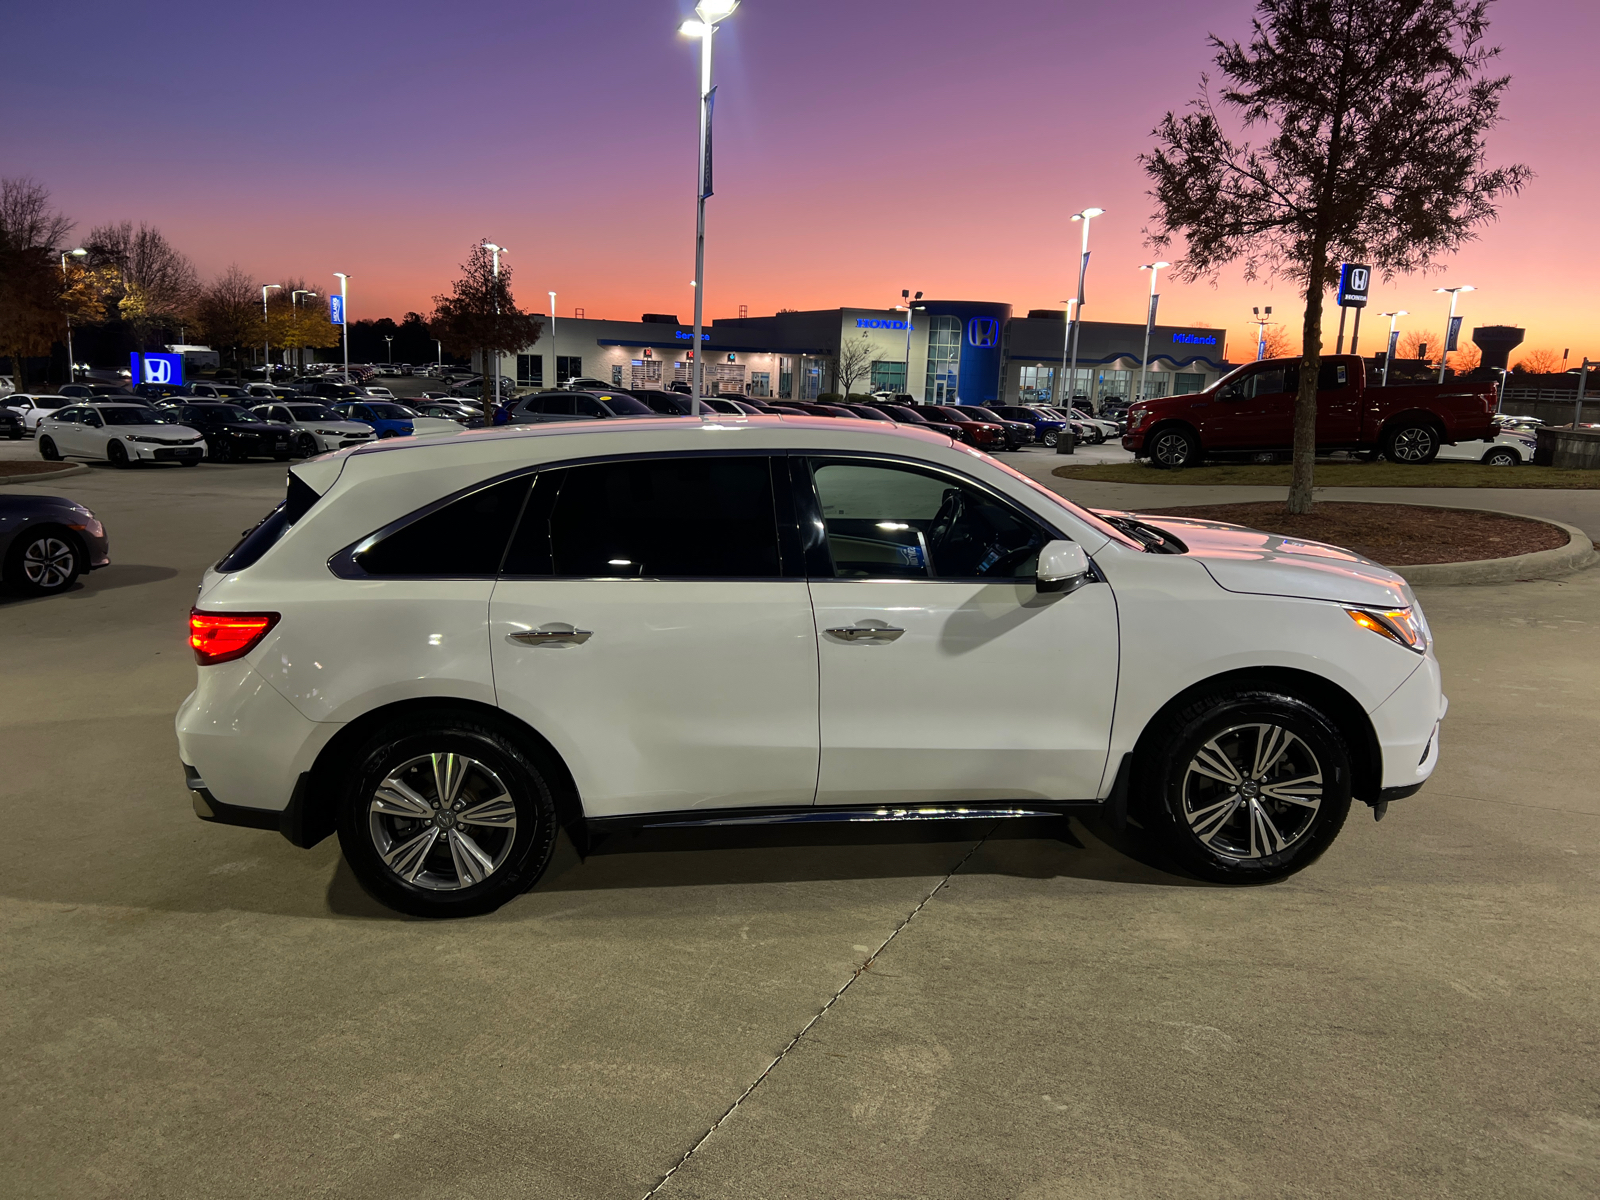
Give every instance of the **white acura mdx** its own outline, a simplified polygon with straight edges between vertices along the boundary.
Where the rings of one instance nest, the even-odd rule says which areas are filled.
[[[1101,809],[1119,821],[1129,814],[1179,868],[1211,881],[1270,882],[1304,867],[1330,846],[1355,798],[1374,808],[1415,792],[1434,769],[1445,703],[1427,626],[1408,585],[1396,574],[1344,550],[1220,524],[1087,511],[949,438],[880,421],[723,417],[542,424],[345,449],[291,469],[286,500],[205,576],[190,624],[199,680],[175,721],[181,758],[199,817],[272,830],[307,848],[334,832],[362,885],[392,908],[429,917],[484,913],[529,888],[545,869],[559,827],[583,850],[594,832],[633,825],[1032,815]]]

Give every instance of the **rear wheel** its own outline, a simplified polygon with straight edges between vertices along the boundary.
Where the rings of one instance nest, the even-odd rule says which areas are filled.
[[[4,567],[5,581],[15,590],[27,595],[48,595],[62,592],[70,588],[82,569],[82,559],[75,543],[65,532],[58,529],[45,528],[23,533],[14,541]]]
[[[440,712],[402,719],[380,731],[352,757],[357,766],[345,779],[339,815],[339,835],[344,855],[364,888],[378,901],[398,911],[424,917],[470,916],[492,911],[531,886],[546,869],[556,836],[555,791],[559,775],[553,764],[523,749],[499,730],[459,714]]]
[[[1485,465],[1494,466],[1515,466],[1520,463],[1521,457],[1516,451],[1508,447],[1496,447],[1485,454],[1481,460]]]
[[[41,436],[38,440],[38,446],[41,458],[47,461],[58,462],[63,460],[52,438],[48,436]]]
[[[1159,468],[1174,469],[1197,465],[1200,460],[1200,447],[1196,435],[1184,428],[1175,426],[1159,430],[1151,437],[1149,456]]]
[[[1332,721],[1310,704],[1289,695],[1262,690],[1207,695],[1162,719],[1143,739],[1150,748],[1136,768],[1135,801],[1142,823],[1184,871],[1214,882],[1256,883],[1280,880],[1307,866],[1326,850],[1343,826],[1351,800],[1350,756],[1343,737]]]
[[[1437,456],[1441,443],[1437,430],[1425,421],[1411,420],[1397,423],[1384,431],[1382,445],[1384,456],[1394,463],[1423,464],[1431,461]]]

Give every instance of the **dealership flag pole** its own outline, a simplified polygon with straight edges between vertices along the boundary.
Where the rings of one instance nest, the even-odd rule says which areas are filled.
[[[1105,209],[1092,207],[1072,216],[1072,222],[1083,221],[1082,249],[1076,302],[1077,314],[1072,324],[1071,378],[1075,387],[1081,317],[1081,310],[1085,302],[1086,273],[1090,254],[1088,247],[1090,221],[1095,217],[1104,214]],[[1067,397],[1063,388],[1065,406],[1070,415],[1073,397]],[[1089,403],[1091,413],[1094,408]]]
[[[1142,400],[1147,397],[1146,382],[1150,351],[1150,342],[1155,322],[1159,298],[1156,292],[1157,276],[1160,269],[1170,266],[1169,262],[1161,261],[1150,264],[1141,265],[1139,270],[1150,270],[1150,294],[1144,340],[1144,347],[1142,356],[1138,398]]]
[[[342,336],[344,367],[344,382],[347,386],[350,383],[348,337],[347,280],[351,277],[347,274],[335,272],[335,276],[340,279],[340,320]]]

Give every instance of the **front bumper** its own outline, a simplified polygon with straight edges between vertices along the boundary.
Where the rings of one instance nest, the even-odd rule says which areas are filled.
[[[1430,652],[1416,671],[1370,714],[1382,755],[1381,789],[1383,793],[1395,793],[1391,798],[1412,794],[1431,776],[1438,762],[1442,724],[1449,702],[1442,692],[1438,661]]]
[[[164,446],[138,443],[123,443],[139,461],[166,462],[199,459],[206,457],[205,446],[203,442],[189,444]]]

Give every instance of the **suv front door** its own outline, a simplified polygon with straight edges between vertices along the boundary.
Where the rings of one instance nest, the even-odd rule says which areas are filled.
[[[807,584],[796,554],[780,555],[778,504],[789,514],[788,493],[773,485],[774,463],[764,455],[671,456],[634,458],[540,471],[489,605],[490,650],[499,705],[544,733],[570,767],[589,817],[739,806],[811,805],[817,780],[817,647]]]
[[[819,646],[821,749],[817,805],[1085,799],[1096,798],[1106,766],[1118,668],[1118,622],[1110,586],[1096,582],[1069,594],[1039,594],[1034,577],[1039,548],[1059,536],[1029,514],[972,481],[933,468],[878,459],[830,457],[793,461],[809,571]]]

